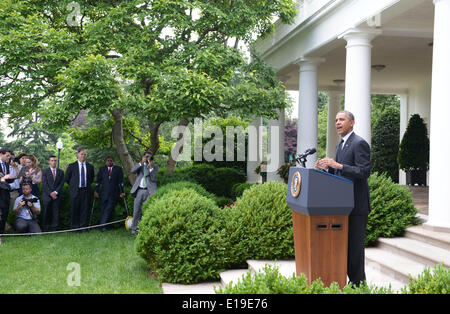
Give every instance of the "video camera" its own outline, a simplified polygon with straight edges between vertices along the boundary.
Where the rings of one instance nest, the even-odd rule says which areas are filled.
[[[5,179],[6,183],[12,183],[17,179],[15,178],[8,178],[10,179]],[[5,177],[3,176],[7,175],[1,172],[0,173],[0,178]]]

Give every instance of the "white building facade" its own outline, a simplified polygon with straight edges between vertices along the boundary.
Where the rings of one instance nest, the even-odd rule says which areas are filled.
[[[446,78],[450,73],[450,0],[298,0],[298,12],[295,22],[289,26],[276,21],[274,33],[269,37],[256,42],[255,47],[265,61],[275,68],[279,79],[283,81],[287,89],[298,91],[299,136],[297,146],[298,153],[317,146],[317,94],[319,90],[329,94],[329,120],[327,136],[327,155],[332,156],[339,140],[334,129],[334,117],[339,108],[341,96],[345,95],[345,108],[355,114],[356,121],[355,128],[356,133],[371,143],[370,94],[397,94],[401,100],[401,135],[405,132],[409,117],[418,112],[428,125],[430,138],[429,203],[429,219],[426,225],[431,229],[450,231],[450,168],[445,161],[450,154],[450,141],[446,138],[450,131],[450,103],[448,95],[449,85]],[[279,120],[271,121],[271,125],[284,126],[284,113]],[[312,167],[317,156],[310,156],[307,166]],[[253,164],[248,171],[254,181]],[[405,183],[405,175],[400,174],[400,183]],[[268,179],[277,177],[272,173],[268,173]],[[260,124],[260,119],[255,119],[255,124]],[[280,144],[285,142],[280,134]]]

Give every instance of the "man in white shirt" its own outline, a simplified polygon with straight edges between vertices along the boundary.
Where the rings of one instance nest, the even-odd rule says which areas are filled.
[[[16,200],[14,206],[14,213],[17,217],[16,222],[16,226],[17,232],[22,233],[40,233],[41,231],[40,227],[37,220],[37,216],[40,212],[40,208],[41,210],[39,199],[35,196],[31,194],[32,188],[29,183],[24,183],[22,186],[23,195],[19,196]]]
[[[79,149],[77,155],[77,161],[70,164],[67,168],[64,181],[68,183],[70,192],[71,214],[71,229],[83,228],[88,226],[89,212],[89,206],[91,199],[92,191],[91,187],[94,180],[94,166],[86,161],[87,155],[86,151],[83,149]]]
[[[43,170],[42,177],[42,199],[44,208],[43,213],[42,225],[44,232],[51,230],[52,231],[56,231],[58,227],[59,221],[59,212],[64,182],[64,173],[62,169],[57,168],[57,160],[56,156],[50,156],[48,160],[49,168]]]

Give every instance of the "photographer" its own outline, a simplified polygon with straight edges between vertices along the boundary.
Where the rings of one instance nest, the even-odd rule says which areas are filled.
[[[39,199],[35,196],[31,194],[32,188],[30,183],[23,183],[22,186],[23,195],[20,196],[16,199],[14,207],[14,213],[17,217],[16,222],[16,228],[19,233],[40,233],[41,229],[37,221],[37,216],[40,212],[40,208],[41,210]]]
[[[6,148],[1,148],[0,151],[0,237],[4,233],[5,227],[7,221],[10,208],[10,187],[11,179],[13,182],[13,175],[10,174],[10,169],[9,165],[10,155],[11,151]],[[0,241],[1,244],[1,238]]]
[[[137,228],[138,224],[141,219],[142,215],[142,204],[146,201],[148,197],[155,193],[157,189],[156,181],[158,170],[158,166],[154,164],[153,158],[153,154],[150,152],[146,152],[142,158],[141,163],[135,165],[131,170],[131,172],[136,174],[137,178],[131,190],[131,194],[135,197],[134,206],[132,229],[131,234],[136,236],[137,232]]]

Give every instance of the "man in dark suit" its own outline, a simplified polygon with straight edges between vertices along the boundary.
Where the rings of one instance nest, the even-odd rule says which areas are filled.
[[[106,159],[106,165],[100,168],[97,175],[97,182],[94,193],[94,198],[100,198],[100,225],[109,222],[110,218],[117,203],[119,196],[123,198],[125,196],[123,184],[123,171],[122,167],[114,165],[114,161],[112,157],[108,156]],[[101,230],[105,231],[107,227],[102,227]],[[98,193],[100,190],[100,196]]]
[[[74,229],[87,227],[88,223],[89,210],[89,206],[91,198],[91,186],[94,180],[94,166],[86,161],[87,154],[84,149],[79,149],[77,155],[77,161],[68,165],[66,172],[65,179],[69,186],[71,209],[71,229]]]
[[[51,226],[51,231],[56,231],[58,227],[59,221],[59,212],[64,182],[64,171],[58,168],[57,167],[57,158],[54,156],[50,156],[48,160],[49,168],[45,169],[42,174],[42,199],[44,208],[43,215],[43,222],[42,220],[43,231],[46,232],[50,230],[49,226]]]
[[[371,164],[370,157],[370,146],[365,140],[353,132],[353,128],[355,121],[353,114],[347,111],[340,111],[336,117],[336,128],[338,133],[342,138],[336,150],[335,160],[330,158],[320,159],[316,162],[316,168],[328,170],[328,172],[352,180],[354,184],[354,208],[349,217],[348,246],[348,255],[347,272],[350,282],[358,286],[365,280],[365,264],[364,245],[368,215],[370,211],[370,194],[367,180],[370,175]]]
[[[10,173],[9,168],[10,167],[9,163],[11,151],[5,147],[0,150],[0,237],[4,233],[6,224],[8,218],[10,207],[10,186],[8,181],[11,181],[13,177]],[[0,245],[1,243],[1,237],[0,239]]]

